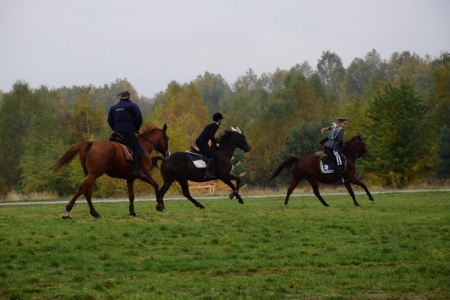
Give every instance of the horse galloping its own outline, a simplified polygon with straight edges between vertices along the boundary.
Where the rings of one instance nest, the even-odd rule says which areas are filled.
[[[95,217],[100,217],[100,215],[95,209],[92,203],[92,191],[95,180],[104,174],[114,178],[125,179],[127,184],[129,203],[129,215],[136,216],[134,209],[134,180],[139,177],[133,175],[133,163],[125,160],[125,156],[122,147],[119,143],[107,140],[101,140],[97,141],[85,141],[77,143],[64,153],[60,159],[55,164],[52,172],[56,173],[65,168],[73,159],[78,154],[86,178],[67,205],[63,218],[70,218],[70,212],[79,196],[83,193],[90,208],[90,214]],[[159,193],[159,189],[158,185],[150,175],[150,171],[153,167],[157,158],[150,156],[153,150],[160,153],[167,158],[170,154],[168,148],[168,137],[166,134],[167,126],[165,123],[162,129],[147,123],[138,135],[138,140],[143,150],[144,154],[142,161],[142,169],[147,178],[139,178],[153,186],[157,197]]]
[[[197,168],[186,152],[175,152],[168,158],[162,162],[160,169],[164,183],[160,191],[156,209],[163,212],[164,206],[163,197],[175,180],[181,185],[183,195],[192,202],[195,206],[203,209],[205,207],[194,199],[190,194],[189,189],[188,180],[196,182],[204,182],[216,179],[220,179],[232,189],[230,200],[235,196],[242,205],[244,203],[239,193],[241,179],[235,176],[230,173],[232,168],[231,159],[236,148],[239,148],[248,153],[251,148],[242,132],[238,129],[231,128],[233,130],[228,130],[223,133],[219,139],[220,147],[212,149],[218,157],[215,166],[215,174],[216,178],[209,179],[203,177],[205,172],[205,168]],[[236,187],[231,181],[236,180]]]
[[[300,181],[304,178],[311,184],[314,193],[324,206],[329,206],[320,195],[319,190],[319,183],[332,184],[336,182],[335,173],[325,174],[320,171],[319,160],[315,155],[308,155],[299,158],[295,157],[290,157],[280,164],[270,177],[269,182],[279,175],[283,169],[287,167],[292,169],[292,180],[287,192],[285,199],[285,205],[288,204],[289,197]],[[364,183],[363,183],[356,178],[356,159],[360,157],[368,157],[370,154],[360,136],[354,136],[344,144],[342,152],[347,161],[347,168],[342,177],[346,180],[345,186],[353,199],[354,205],[359,206],[351,186],[352,183],[363,188],[371,201],[374,200]]]

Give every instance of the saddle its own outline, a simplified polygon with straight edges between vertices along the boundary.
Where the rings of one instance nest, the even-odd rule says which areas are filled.
[[[335,166],[328,156],[324,151],[318,151],[316,152],[315,152],[314,156],[318,158],[319,160],[320,169],[322,173],[327,174],[334,173],[335,171]],[[345,160],[344,168],[344,172],[347,168],[347,160]]]
[[[193,147],[191,147],[189,151],[187,149],[186,153],[193,163],[196,168],[200,168],[201,169],[206,168],[207,164],[207,158],[199,151]]]
[[[109,140],[119,145],[121,148],[124,154],[124,156],[126,161],[134,162],[134,159],[133,152],[130,147],[125,144],[125,140],[123,138],[119,133],[115,132],[113,132],[110,137]]]

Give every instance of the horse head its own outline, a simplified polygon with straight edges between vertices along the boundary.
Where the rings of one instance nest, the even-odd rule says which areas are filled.
[[[249,152],[251,149],[251,147],[247,141],[245,136],[241,131],[239,128],[235,128],[231,127],[231,130],[226,130],[222,136],[221,137],[219,141],[220,145],[226,147],[236,147],[241,149],[245,152]]]
[[[154,146],[155,151],[161,153],[165,159],[170,156],[169,145],[169,138],[166,133],[167,127],[165,123],[162,129],[149,125],[148,124],[140,134],[139,132],[139,137],[144,139]]]
[[[359,135],[353,137],[348,141],[345,143],[344,147],[353,151],[357,154],[357,157],[368,157],[371,155],[370,154],[366,146],[366,145],[360,136]]]

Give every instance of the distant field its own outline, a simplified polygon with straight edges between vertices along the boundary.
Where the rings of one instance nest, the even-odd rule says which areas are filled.
[[[287,208],[283,206],[284,197],[245,199],[245,205],[238,204],[236,200],[199,200],[207,209],[199,210],[188,201],[166,201],[166,212],[156,213],[155,202],[137,202],[135,206],[138,217],[128,217],[128,203],[93,203],[103,218],[97,219],[91,217],[86,203],[78,203],[71,212],[72,220],[63,220],[64,204],[27,205],[0,206],[0,299],[307,299],[450,299],[450,192],[421,192],[416,193],[392,193],[375,195],[375,202],[368,201],[366,195],[356,195],[361,207],[354,207],[349,195],[326,195],[325,199],[332,206],[324,208],[314,196],[292,197]]]

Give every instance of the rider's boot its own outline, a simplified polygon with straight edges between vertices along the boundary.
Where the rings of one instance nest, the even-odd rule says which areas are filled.
[[[336,166],[336,184],[340,185],[345,184],[346,180],[344,180],[342,174],[344,170],[343,171],[343,166]]]
[[[141,165],[142,161],[142,152],[141,152],[136,153],[135,151],[134,156],[134,164],[135,162],[134,168],[133,175],[137,176],[140,178],[146,179],[148,177],[143,173]]]
[[[214,177],[212,173],[212,168],[214,163],[214,159],[213,158],[209,158],[207,162],[207,164],[206,169],[204,174],[204,178],[209,179],[215,178]]]

